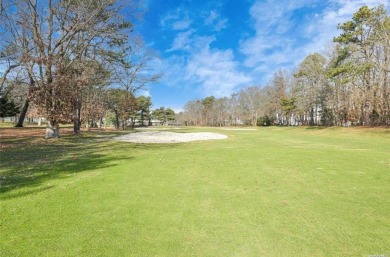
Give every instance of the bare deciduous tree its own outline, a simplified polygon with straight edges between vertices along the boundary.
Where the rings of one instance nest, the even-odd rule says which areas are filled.
[[[126,45],[131,26],[120,14],[121,5],[112,0],[93,0],[71,1],[50,0],[42,1],[23,0],[17,1],[8,0],[2,14],[6,19],[6,30],[10,39],[9,44],[21,47],[16,59],[27,71],[31,79],[33,87],[31,94],[31,100],[37,105],[41,114],[47,118],[48,124],[47,137],[59,137],[58,124],[62,122],[71,122],[76,116],[78,94],[83,86],[91,84],[91,78],[83,65],[86,60],[102,61],[102,60],[114,62],[124,59],[124,52],[122,47]]]

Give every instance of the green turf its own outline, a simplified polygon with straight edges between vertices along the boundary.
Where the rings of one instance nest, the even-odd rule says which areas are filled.
[[[227,134],[229,139],[165,145],[147,145],[118,142],[91,134],[80,136],[65,136],[59,140],[27,139],[0,139],[3,146],[0,157],[1,182],[0,201],[0,256],[367,256],[377,254],[390,256],[390,129],[377,130],[341,128],[314,129],[300,128],[275,128],[259,128],[255,131],[236,131],[212,129],[199,129],[195,131],[211,131]],[[186,132],[195,130],[180,130]]]

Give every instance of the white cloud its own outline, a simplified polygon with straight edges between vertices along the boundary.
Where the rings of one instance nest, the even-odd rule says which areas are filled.
[[[190,59],[187,66],[187,75],[188,79],[195,81],[200,84],[206,95],[213,95],[217,97],[228,96],[237,90],[239,87],[250,83],[251,79],[246,75],[238,71],[237,63],[234,60],[234,56],[231,50],[211,50],[207,45],[202,51],[193,55]]]
[[[276,1],[266,0],[268,1],[256,1],[250,10],[250,14],[253,21],[253,26],[256,32],[254,36],[245,40],[241,41],[240,50],[246,56],[245,65],[254,68],[265,63],[269,64],[269,70],[270,72],[277,67],[283,65],[292,60],[299,57],[300,53],[297,51],[293,51],[294,47],[294,40],[295,34],[289,34],[295,24],[290,20],[294,11],[305,6],[309,6],[315,4],[316,0]]]
[[[181,48],[181,50],[185,49],[187,54],[183,55],[173,55],[162,62],[160,68],[162,67],[164,74],[163,83],[178,88],[190,88],[196,92],[199,97],[214,95],[216,97],[229,96],[241,87],[245,86],[251,82],[251,78],[243,73],[239,71],[239,65],[235,60],[233,51],[229,50],[211,49],[210,44],[215,41],[215,36],[199,36],[192,30],[187,33],[184,41],[189,42],[189,48]]]
[[[160,19],[160,25],[163,29],[176,30],[184,30],[188,29],[191,25],[192,21],[189,17],[189,12],[186,10],[181,8],[177,8],[177,9],[170,12]]]
[[[214,31],[220,31],[225,28],[226,28],[228,21],[229,20],[225,18],[221,18],[221,15],[215,11],[210,11],[210,12],[206,18],[204,19],[204,23],[206,26],[210,26],[212,27]]]
[[[172,44],[172,47],[166,51],[169,52],[177,50],[189,50],[192,44],[192,38],[191,38],[195,31],[196,30],[191,29],[189,30],[184,32],[178,33]]]
[[[334,40],[332,39],[341,33],[337,28],[338,24],[341,24],[351,19],[354,13],[358,11],[360,7],[366,5],[371,8],[382,4],[388,8],[390,0],[332,0],[327,8],[320,13],[316,14],[312,24],[306,28],[306,37],[310,39],[304,46],[306,55],[315,52],[319,52],[323,51],[326,46],[330,44]]]
[[[228,21],[228,19],[222,19],[215,23],[214,30],[216,31],[220,31],[225,28],[226,28]]]
[[[174,20],[178,19],[178,16],[173,14],[169,14],[165,16],[160,20],[160,26],[164,29],[168,28],[169,30],[170,28],[170,26],[172,22],[172,20]]]
[[[327,3],[320,0],[293,0],[274,1],[270,0],[264,1],[257,0],[250,9],[250,13],[255,34],[254,36],[241,41],[240,46],[240,51],[246,56],[244,64],[264,73],[271,73],[277,69],[282,68],[292,68],[305,58],[308,54],[321,51],[331,42],[333,38],[340,33],[337,29],[337,25],[351,19],[353,14],[363,5],[367,5],[370,7],[381,5],[389,6],[389,0],[329,0]],[[309,12],[302,16],[297,21],[296,14],[304,8],[318,11],[314,14]],[[323,9],[317,9],[321,6]]]
[[[191,21],[189,20],[182,20],[174,22],[172,26],[173,30],[184,30],[189,28],[191,24]]]
[[[281,27],[285,25],[284,21],[289,19],[293,11],[300,8],[310,6],[319,1],[317,0],[297,0],[293,1],[289,0],[283,0],[279,1],[269,0],[263,1],[257,0],[251,8],[250,10],[250,14],[254,22],[255,29],[260,31],[265,29],[266,30],[273,26],[277,25],[281,31]]]
[[[210,25],[214,23],[214,22],[219,16],[219,14],[218,13],[214,11],[210,11],[209,17],[208,15],[205,20],[206,21],[204,21],[206,25]]]
[[[186,65],[186,59],[182,56],[181,56],[174,55],[170,57],[163,60],[159,60],[157,63],[156,61],[154,67],[153,65],[153,70],[164,73],[162,78],[161,78],[160,82],[165,85],[171,87],[183,86],[183,74],[183,69]]]
[[[189,88],[196,92],[197,97],[203,97],[213,95],[217,97],[229,96],[240,88],[247,85],[252,82],[250,77],[240,71],[240,65],[235,59],[234,52],[230,49],[220,49],[212,48],[211,45],[216,39],[219,32],[227,27],[228,19],[224,18],[215,8],[200,14],[200,18],[194,19],[189,11],[187,19],[193,21],[189,23],[179,23],[185,20],[185,11],[181,10],[165,16],[161,23],[166,29],[170,29],[175,35],[170,48],[166,52],[171,54],[164,61],[163,69],[165,74],[163,79],[165,83],[178,88]]]

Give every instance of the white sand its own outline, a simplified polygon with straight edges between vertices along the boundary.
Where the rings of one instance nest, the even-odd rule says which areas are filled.
[[[189,142],[194,141],[207,140],[226,139],[228,136],[220,134],[208,132],[190,133],[160,132],[162,131],[148,131],[146,132],[131,133],[129,134],[115,137],[116,140],[138,143],[172,143]]]

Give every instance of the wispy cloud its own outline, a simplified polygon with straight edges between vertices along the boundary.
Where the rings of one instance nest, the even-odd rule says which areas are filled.
[[[206,18],[205,21],[204,21],[206,25],[210,25],[214,23],[214,22],[219,16],[220,15],[216,13],[218,12],[212,11],[211,10],[209,14]]]
[[[174,30],[184,30],[189,28],[191,24],[191,21],[189,20],[182,20],[174,22],[172,27],[173,27]]]
[[[332,40],[339,32],[337,29],[337,25],[351,19],[353,14],[363,5],[367,5],[371,7],[376,6],[380,4],[389,5],[389,0],[331,0],[327,2],[318,0],[276,1],[266,0],[268,1],[256,1],[250,10],[250,14],[255,32],[254,36],[241,41],[240,50],[246,57],[244,64],[249,67],[253,68],[255,72],[268,74],[279,68],[292,68],[305,58],[310,53],[322,51]]]
[[[321,12],[313,15],[312,23],[307,26],[305,31],[306,35],[306,38],[310,39],[303,46],[307,55],[316,51],[319,52],[323,51],[333,40],[333,38],[341,33],[337,30],[337,26],[351,19],[354,13],[358,11],[359,8],[365,5],[372,8],[376,6],[383,5],[389,7],[390,0],[353,0],[355,1],[347,0],[332,0],[326,8]]]
[[[160,25],[163,29],[172,30],[185,30],[189,28],[191,26],[192,20],[190,17],[190,13],[185,9],[181,8],[177,8],[164,16],[160,19]]]
[[[218,97],[227,96],[233,93],[238,88],[243,86],[251,82],[251,78],[243,73],[239,71],[239,63],[235,61],[235,57],[233,51],[228,49],[224,50],[212,48],[211,45],[216,39],[216,33],[226,27],[228,20],[215,11],[210,11],[196,24],[192,24],[187,30],[178,32],[174,38],[171,47],[166,51],[173,54],[164,60],[164,69],[165,75],[164,80],[168,82],[172,86],[182,87],[186,85],[193,88],[198,95],[202,97],[212,95]],[[171,17],[168,19],[172,20],[175,18]],[[166,19],[162,23],[166,24]]]
[[[192,35],[194,34],[195,30],[191,29],[189,30],[184,32],[178,33],[173,42],[171,48],[167,50],[167,52],[171,52],[177,50],[190,50],[193,43]]]
[[[299,24],[292,20],[293,12],[302,8],[313,6],[318,0],[279,1],[256,1],[250,10],[253,27],[255,30],[255,36],[242,41],[240,49],[242,53],[246,55],[245,65],[251,67],[255,67],[264,63],[268,63],[271,69],[277,66],[283,65],[298,57],[299,53],[294,51],[297,41],[296,35],[299,29]]]
[[[227,96],[233,93],[241,86],[249,84],[252,79],[243,73],[238,71],[238,63],[234,60],[234,56],[232,50],[213,50],[206,46],[201,51],[191,56],[191,57],[186,68],[186,73],[189,80],[196,81],[207,94],[216,96],[217,97]]]
[[[163,80],[172,87],[191,87],[194,92],[200,97],[212,95],[218,97],[227,96],[231,94],[241,87],[246,85],[251,82],[251,78],[240,71],[240,65],[235,59],[234,52],[229,49],[219,49],[211,47],[212,43],[216,42],[217,34],[225,28],[228,24],[228,19],[222,16],[217,10],[205,11],[200,12],[200,17],[194,18],[189,12],[182,9],[178,9],[164,16],[160,23],[164,29],[169,30],[171,35],[174,35],[171,46],[166,52],[171,55],[165,58],[162,67],[165,74]]]
[[[222,18],[220,14],[217,12],[213,10],[212,12],[211,10],[204,20],[204,24],[207,26],[212,26],[214,31],[220,31],[225,28],[226,28],[228,21],[228,19],[226,18]]]
[[[163,67],[165,75],[163,79],[172,86],[182,88],[186,86],[191,88],[201,97],[212,95],[218,97],[227,96],[231,94],[241,87],[245,86],[251,82],[251,78],[243,73],[239,71],[239,63],[235,61],[235,58],[232,50],[225,50],[213,49],[209,46],[216,38],[212,36],[199,36],[192,32],[187,35],[188,42],[194,42],[187,48],[183,48],[187,51],[187,55],[174,55],[164,60],[164,65]]]

